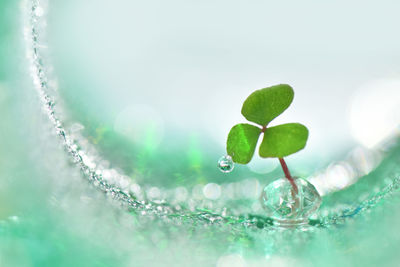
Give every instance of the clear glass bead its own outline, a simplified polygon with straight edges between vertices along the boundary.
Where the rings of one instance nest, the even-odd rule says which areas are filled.
[[[293,178],[298,188],[298,193],[295,192],[290,182],[285,178],[281,178],[271,183],[263,189],[261,197],[262,205],[267,212],[267,215],[275,220],[276,224],[284,226],[296,225],[300,225],[308,223],[308,219],[319,207],[322,201],[320,196],[314,186],[306,180],[299,178]]]

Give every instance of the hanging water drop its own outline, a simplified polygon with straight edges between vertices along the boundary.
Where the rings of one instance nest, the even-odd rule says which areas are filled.
[[[234,163],[231,156],[227,155],[222,157],[218,160],[218,168],[219,168],[221,172],[227,173],[231,172],[234,168]]]

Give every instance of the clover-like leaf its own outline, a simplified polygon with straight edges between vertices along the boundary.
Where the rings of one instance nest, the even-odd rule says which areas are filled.
[[[261,129],[253,125],[247,124],[237,124],[231,129],[228,135],[227,144],[227,153],[231,156],[233,161],[240,164],[247,164],[252,159],[258,139],[261,133]]]
[[[243,105],[241,112],[244,117],[248,120],[263,126],[265,126],[289,107],[294,97],[294,92],[291,86],[285,84],[281,84],[255,91],[246,99]]]
[[[260,146],[259,155],[264,158],[271,157],[276,157],[281,158],[287,156],[296,152],[304,148],[306,144],[308,137],[308,129],[304,125],[297,123],[289,123],[271,127],[266,129],[263,140]]]

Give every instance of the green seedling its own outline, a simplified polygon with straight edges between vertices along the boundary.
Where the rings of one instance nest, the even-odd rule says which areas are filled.
[[[263,133],[263,139],[259,148],[259,155],[263,158],[278,158],[286,178],[288,179],[296,194],[298,190],[293,178],[291,175],[284,159],[285,157],[297,152],[305,147],[308,137],[308,129],[303,125],[299,123],[290,123],[269,127],[268,126],[270,122],[286,110],[290,105],[294,97],[294,91],[289,85],[281,84],[255,91],[244,101],[241,113],[247,120],[258,125],[256,126],[251,124],[243,123],[233,126],[229,133],[227,141],[227,152],[235,163],[246,164],[250,162],[254,154],[259,137]]]

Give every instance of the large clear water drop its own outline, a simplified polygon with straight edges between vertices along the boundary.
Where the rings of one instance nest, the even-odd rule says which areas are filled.
[[[281,178],[271,183],[267,186],[264,189],[261,196],[261,201],[264,208],[267,212],[267,216],[268,216],[274,219],[276,224],[283,226],[299,225],[308,224],[308,219],[319,207],[322,201],[320,196],[314,186],[306,180],[299,178],[293,178],[298,188],[298,194],[294,191],[292,186],[286,178]]]
[[[226,155],[222,157],[218,160],[218,167],[222,173],[227,173],[231,172],[234,168],[234,163],[231,156],[227,155]]]

